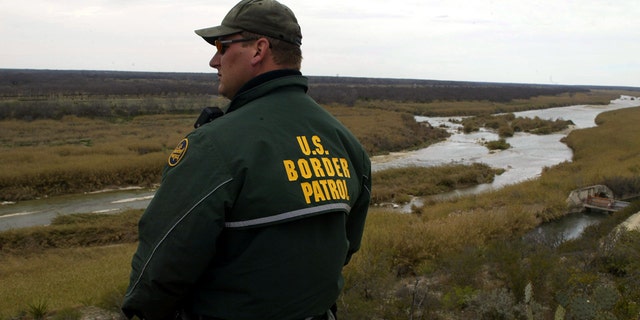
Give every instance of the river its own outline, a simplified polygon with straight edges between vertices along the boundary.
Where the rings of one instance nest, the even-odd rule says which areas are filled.
[[[22,201],[17,203],[3,203],[0,207],[0,231],[16,228],[28,227],[38,225],[46,225],[50,223],[52,219],[59,215],[79,213],[112,213],[130,209],[144,209],[153,197],[155,190],[132,187],[113,190],[105,190],[98,192],[68,195],[26,201]]]
[[[524,133],[517,133],[506,141],[513,147],[506,150],[495,152],[491,152],[480,143],[484,141],[490,141],[500,139],[496,133],[485,130],[468,134],[461,133],[458,129],[462,125],[450,122],[454,117],[416,117],[417,121],[428,121],[433,127],[446,126],[452,135],[447,140],[416,151],[393,153],[389,155],[377,156],[372,158],[374,171],[393,167],[399,167],[411,165],[420,166],[433,166],[451,163],[469,164],[479,162],[487,164],[492,167],[505,169],[505,173],[497,177],[492,184],[477,187],[482,190],[497,188],[535,178],[539,176],[543,168],[553,166],[565,161],[572,161],[572,150],[560,141],[571,131],[546,135],[536,135]],[[519,117],[527,117],[532,118],[537,116],[543,119],[556,119],[571,120],[575,125],[572,129],[581,129],[595,127],[595,117],[602,112],[619,109],[640,106],[640,99],[624,96],[619,99],[611,101],[609,105],[597,106],[583,105],[519,112],[513,114]]]
[[[570,131],[542,136],[523,133],[517,133],[506,141],[513,147],[507,150],[492,153],[480,143],[483,141],[498,140],[498,135],[490,131],[483,130],[469,134],[462,134],[457,128],[461,125],[449,122],[453,117],[416,117],[416,121],[426,121],[435,127],[446,125],[452,134],[447,140],[419,150],[372,157],[372,167],[373,171],[394,167],[411,166],[434,166],[450,163],[459,163],[468,164],[480,161],[496,168],[502,168],[506,171],[496,178],[493,183],[478,186],[465,190],[459,190],[444,196],[453,196],[478,193],[537,178],[545,167],[550,167],[565,161],[571,161],[572,151],[561,141]],[[0,231],[36,225],[47,225],[55,216],[76,213],[93,213],[116,212],[128,209],[145,208],[153,196],[154,190],[132,188],[92,193],[46,198],[15,203],[3,203],[0,207]],[[640,99],[623,96],[607,105],[599,106],[581,105],[520,112],[515,113],[516,116],[571,120],[575,125],[574,129],[582,129],[595,126],[595,117],[602,112],[619,109],[640,106]],[[590,217],[582,222],[573,223],[583,228],[597,220]],[[568,231],[572,234],[579,233],[582,229]]]

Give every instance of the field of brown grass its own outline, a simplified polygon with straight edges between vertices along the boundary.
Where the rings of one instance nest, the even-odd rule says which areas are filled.
[[[168,156],[175,146],[193,127],[196,115],[147,115],[126,119],[94,119],[66,116],[59,120],[0,120],[0,162],[4,164],[0,174],[0,200],[9,201],[32,199],[38,197],[93,191],[115,186],[149,186],[159,182],[160,174]],[[328,109],[354,131],[370,154],[377,154],[419,147],[443,139],[446,135],[443,130],[417,124],[410,115],[389,111],[333,106]]]

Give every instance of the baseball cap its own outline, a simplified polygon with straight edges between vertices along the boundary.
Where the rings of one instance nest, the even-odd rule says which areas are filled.
[[[296,45],[300,46],[302,42],[302,36],[300,27],[294,14],[289,8],[275,0],[242,0],[229,11],[222,21],[221,25],[213,27],[195,30],[195,33],[211,44],[218,38],[224,36],[246,31],[283,40]]]

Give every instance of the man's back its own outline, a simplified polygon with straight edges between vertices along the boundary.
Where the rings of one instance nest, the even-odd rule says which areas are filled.
[[[165,169],[163,185],[147,210],[141,221],[141,245],[134,263],[134,272],[140,279],[139,297],[154,292],[143,288],[156,285],[153,279],[173,279],[168,283],[157,283],[168,293],[181,290],[189,297],[182,300],[182,307],[189,313],[223,319],[296,319],[321,314],[334,303],[342,287],[341,269],[359,246],[369,201],[370,163],[366,153],[348,130],[306,95],[306,79],[298,75],[289,75],[262,82],[240,94],[232,103],[229,114],[199,128],[186,138],[188,149],[176,166]],[[159,235],[157,229],[166,229],[165,235]],[[152,264],[154,259],[159,259],[157,269]],[[168,195],[179,195],[178,201]],[[200,179],[197,183],[187,183],[194,179]]]

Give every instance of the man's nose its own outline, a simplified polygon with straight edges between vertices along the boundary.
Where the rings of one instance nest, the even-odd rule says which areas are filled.
[[[209,63],[210,67],[218,69],[217,68],[219,67],[220,63],[220,56],[218,52],[217,51],[211,59]]]

